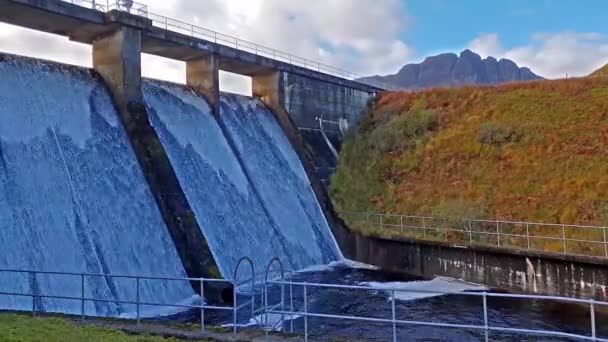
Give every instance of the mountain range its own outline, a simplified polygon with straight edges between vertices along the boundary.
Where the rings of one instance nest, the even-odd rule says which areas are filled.
[[[488,85],[508,82],[537,80],[544,79],[525,67],[520,67],[510,59],[497,59],[493,57],[482,58],[477,54],[467,49],[463,51],[458,55],[454,53],[446,53],[428,57],[420,64],[407,64],[397,73],[392,75],[363,77],[359,81],[377,85],[387,89],[401,89],[412,90],[425,88],[481,84]]]

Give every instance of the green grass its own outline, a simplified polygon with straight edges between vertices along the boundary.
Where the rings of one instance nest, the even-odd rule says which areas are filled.
[[[79,342],[83,341],[88,342],[157,342],[178,341],[177,339],[147,336],[143,335],[139,336],[133,336],[122,332],[91,326],[79,326],[67,321],[57,318],[34,318],[21,315],[8,314],[0,316],[0,341],[5,342],[52,342],[56,341],[67,342]]]
[[[399,214],[420,214],[438,216],[515,220],[571,224],[608,225],[608,84],[607,78],[583,78],[555,81],[532,82],[491,87],[467,87],[430,90],[412,93],[392,92],[381,94],[353,134],[346,139],[330,191],[333,203],[339,211],[366,211]],[[351,227],[369,234],[391,236],[399,233],[357,224],[346,219]],[[588,232],[572,232],[571,238],[601,239]],[[562,245],[547,243],[546,250],[559,250]],[[591,249],[590,245],[581,244],[580,249]]]

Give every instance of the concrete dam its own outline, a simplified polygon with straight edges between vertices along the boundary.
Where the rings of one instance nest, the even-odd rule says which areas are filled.
[[[319,165],[331,164],[319,150],[326,149],[315,136],[315,117],[320,115],[329,120],[346,117],[353,122],[378,89],[154,27],[147,19],[119,11],[105,13],[60,1],[0,0],[0,21],[57,34],[92,45],[93,70],[0,53],[0,251],[0,269],[123,275],[230,278],[240,257],[252,257],[256,270],[263,270],[270,259],[277,256],[290,271],[343,259],[332,232],[332,220],[321,183],[316,178]],[[138,297],[143,301],[173,303],[197,301],[198,288],[186,281],[141,281],[137,295],[131,279],[87,277],[82,289],[74,277],[10,272],[0,280],[0,292],[21,293],[41,293],[64,297],[82,290],[85,296],[109,300],[86,303],[86,313],[94,316],[132,317],[135,306],[110,302]],[[144,52],[186,61],[187,86],[141,78],[141,56]],[[45,311],[67,313],[81,312],[80,304],[70,300],[0,296],[0,309]],[[254,98],[220,92],[218,77],[219,69],[252,76]],[[166,314],[157,308],[147,308],[149,315]]]

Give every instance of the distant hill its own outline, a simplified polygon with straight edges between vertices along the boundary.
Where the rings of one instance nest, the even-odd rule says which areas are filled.
[[[592,77],[601,77],[608,76],[608,64],[607,64],[595,71],[588,76]]]
[[[498,60],[493,57],[483,59],[477,54],[467,49],[461,52],[459,56],[453,53],[447,53],[429,57],[419,64],[407,64],[396,74],[392,75],[364,77],[359,80],[382,86],[388,89],[417,89],[434,87],[485,84],[489,85],[508,82],[544,79],[525,67],[521,68],[511,60],[503,59]]]

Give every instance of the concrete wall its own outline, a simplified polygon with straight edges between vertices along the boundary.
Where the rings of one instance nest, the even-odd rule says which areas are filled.
[[[362,113],[368,104],[375,96],[375,92],[360,90],[291,73],[283,72],[282,77],[283,95],[282,103],[285,109],[289,114],[295,124],[301,131],[309,148],[312,152],[317,176],[326,183],[333,172],[337,162],[319,131],[319,124],[316,120],[317,117],[336,122],[345,118],[351,128],[359,122]],[[324,129],[335,148],[339,150],[342,138],[338,125],[325,124]]]
[[[335,225],[334,232],[345,256],[351,259],[375,265],[392,271],[403,272],[426,277],[445,276],[481,284],[494,288],[503,289],[508,291],[572,297],[593,298],[604,301],[608,300],[608,260],[597,258],[566,256],[546,253],[517,252],[498,248],[456,246],[438,242],[424,242],[405,239],[393,240],[365,236],[348,230],[345,226]]]

